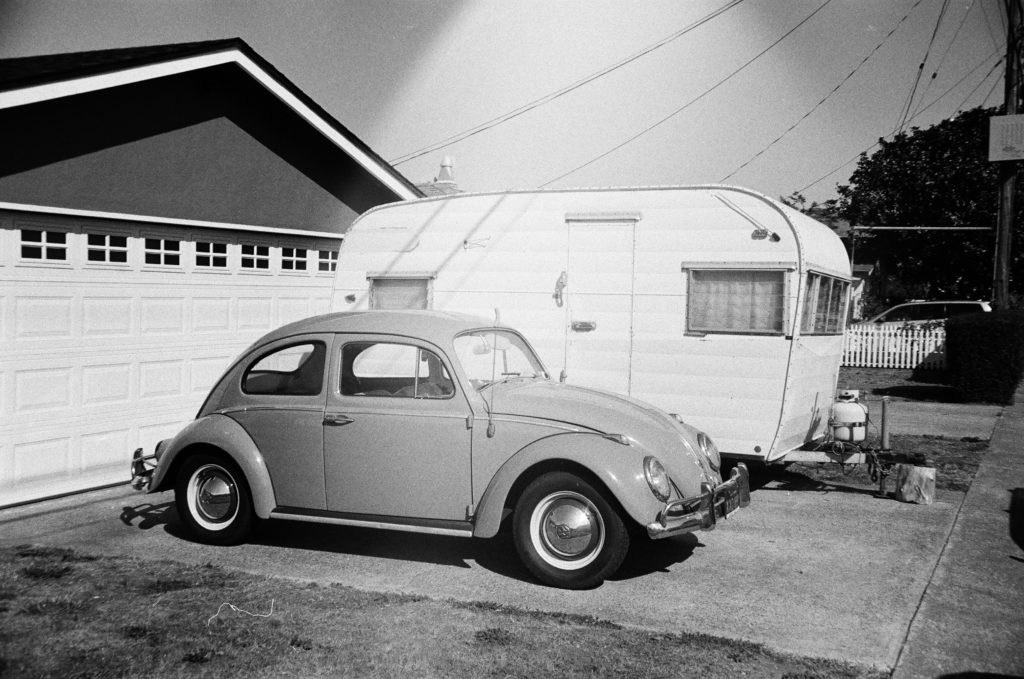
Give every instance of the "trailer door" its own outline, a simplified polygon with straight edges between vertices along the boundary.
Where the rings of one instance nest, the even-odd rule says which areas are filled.
[[[567,289],[568,325],[565,362],[568,382],[628,394],[631,386],[630,371],[633,331],[634,246],[636,218],[607,221],[573,220],[568,220],[569,244]]]

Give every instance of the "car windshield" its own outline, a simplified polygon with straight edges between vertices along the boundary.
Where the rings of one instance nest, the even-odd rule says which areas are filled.
[[[546,378],[547,375],[539,359],[520,336],[510,331],[490,328],[474,331],[457,336],[454,341],[455,352],[469,380],[477,390],[481,390],[497,382],[518,378]]]

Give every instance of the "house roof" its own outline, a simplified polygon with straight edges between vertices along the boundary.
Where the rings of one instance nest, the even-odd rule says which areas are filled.
[[[90,133],[101,123],[85,123],[89,114],[102,110],[109,100],[111,110],[124,109],[127,102],[157,108],[156,97],[172,102],[180,120],[155,122],[152,110],[140,109],[130,121],[133,131],[103,131],[107,149],[127,140],[140,139],[225,113],[248,133],[358,212],[383,202],[421,197],[422,192],[240,38],[222,40],[125,48],[0,60],[0,126],[24,131],[44,111],[51,131],[91,124]],[[0,162],[0,178],[95,151],[97,147],[61,150],[73,145],[50,141],[46,150],[29,141],[22,141],[23,148],[7,155],[7,162]],[[73,109],[83,103],[93,107],[84,116]],[[75,143],[87,134],[78,129]]]

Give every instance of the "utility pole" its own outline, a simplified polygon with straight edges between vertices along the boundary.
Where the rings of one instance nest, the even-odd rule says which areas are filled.
[[[1015,219],[1015,196],[1017,173],[1017,161],[1004,161],[999,164],[1000,189],[999,198],[993,284],[993,304],[996,309],[1009,309],[1009,283],[1013,227]],[[1005,0],[1007,15],[1007,45],[1004,95],[1006,116],[1017,114],[1020,94],[1019,79],[1019,42],[1021,35],[1021,15],[1020,0]]]

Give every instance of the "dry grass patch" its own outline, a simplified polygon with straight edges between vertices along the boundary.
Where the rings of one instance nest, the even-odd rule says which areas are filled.
[[[641,677],[883,677],[875,670],[833,661],[777,654],[758,644],[699,635],[646,633],[589,617],[528,611],[504,606],[431,600],[416,596],[377,593],[237,573],[216,567],[85,556],[66,550],[24,546],[0,551],[0,674],[21,677],[221,677],[225,675],[255,677],[299,676],[304,677]]]

